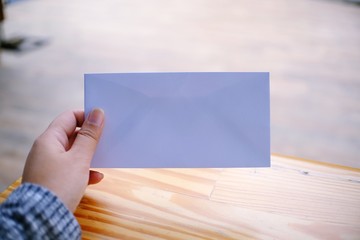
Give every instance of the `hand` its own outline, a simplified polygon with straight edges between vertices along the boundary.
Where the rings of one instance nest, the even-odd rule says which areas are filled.
[[[85,120],[83,111],[69,111],[62,114],[55,119],[41,136],[36,139],[27,159],[23,174],[22,182],[28,182],[42,185],[57,195],[71,211],[75,210],[81,199],[88,184],[94,184],[100,182],[104,176],[101,173],[93,171],[89,172],[90,164],[101,135],[104,123],[104,112],[100,109],[94,109]]]

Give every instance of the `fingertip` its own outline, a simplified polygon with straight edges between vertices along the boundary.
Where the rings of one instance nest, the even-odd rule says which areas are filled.
[[[101,127],[103,125],[104,119],[104,110],[100,108],[94,108],[89,114],[89,116],[87,118],[87,123],[88,123],[97,127]]]
[[[90,170],[89,175],[89,179],[88,184],[91,185],[99,183],[104,178],[104,174],[97,171]]]

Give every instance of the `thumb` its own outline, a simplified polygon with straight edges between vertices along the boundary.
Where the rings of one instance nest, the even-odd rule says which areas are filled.
[[[77,134],[76,138],[72,146],[72,151],[75,151],[78,157],[82,158],[90,162],[94,154],[102,132],[104,124],[104,112],[102,109],[94,108],[89,114],[85,120],[81,128]]]

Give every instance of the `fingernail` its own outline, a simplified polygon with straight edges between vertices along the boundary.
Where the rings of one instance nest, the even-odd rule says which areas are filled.
[[[99,127],[103,124],[104,118],[104,111],[102,109],[96,108],[95,107],[90,113],[87,120],[88,123],[96,126]]]
[[[104,174],[100,172],[99,171],[100,179],[103,179],[104,178]]]

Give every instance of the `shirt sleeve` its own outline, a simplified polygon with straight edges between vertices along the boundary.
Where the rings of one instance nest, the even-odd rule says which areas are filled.
[[[81,235],[81,230],[79,225],[73,214],[65,206],[58,197],[45,188],[35,184],[25,183],[16,189],[0,207],[0,238],[3,239],[80,239]]]

